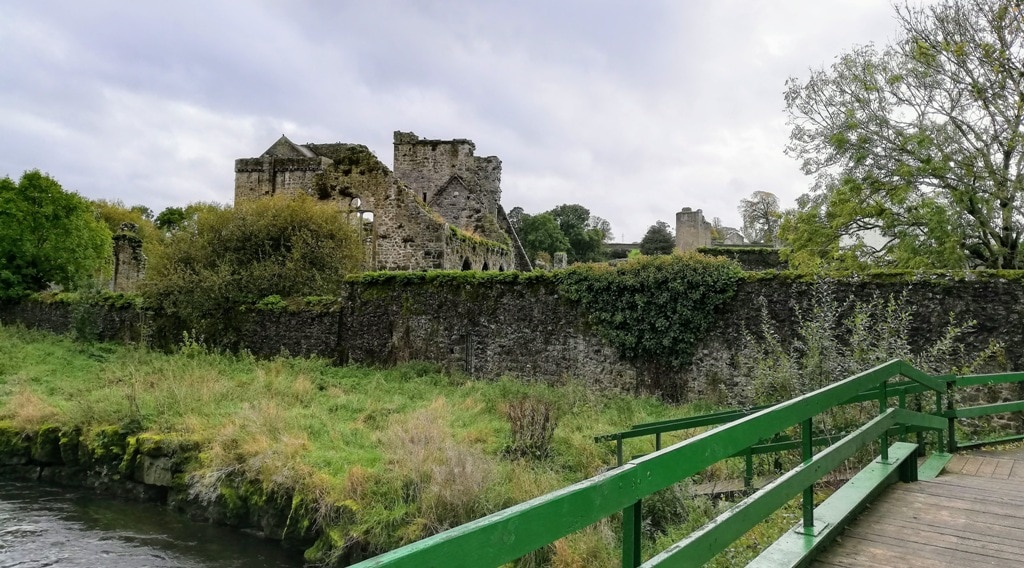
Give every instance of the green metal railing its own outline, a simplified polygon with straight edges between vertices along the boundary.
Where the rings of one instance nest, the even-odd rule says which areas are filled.
[[[796,553],[807,554],[831,536],[851,509],[897,477],[910,482],[917,479],[917,444],[898,442],[889,447],[888,437],[911,432],[946,432],[949,448],[956,448],[954,420],[991,411],[1024,410],[1024,402],[957,409],[953,393],[958,386],[1024,381],[1024,374],[932,377],[897,359],[800,397],[770,407],[746,409],[644,425],[599,439],[617,441],[618,455],[622,455],[622,440],[647,435],[656,435],[656,451],[623,464],[613,470],[360,563],[356,567],[485,567],[505,564],[608,517],[622,513],[622,563],[623,567],[701,566],[794,497],[803,496],[803,520],[797,531]],[[681,541],[641,564],[640,549],[642,501],[652,494],[684,480],[726,458],[800,447],[803,462]],[[813,484],[875,440],[880,440],[880,458],[865,468],[866,478],[846,485],[860,493],[856,499],[833,508],[818,506],[827,523],[816,522],[813,501]],[[871,400],[878,401],[879,415],[841,438],[814,435],[812,419],[838,406]],[[661,449],[660,434],[709,424],[719,427]],[[935,413],[918,412],[904,408],[908,394],[935,393]],[[800,425],[800,439],[770,441],[774,435]],[[815,455],[815,445],[832,444]],[[890,408],[890,398],[899,399],[898,407]]]

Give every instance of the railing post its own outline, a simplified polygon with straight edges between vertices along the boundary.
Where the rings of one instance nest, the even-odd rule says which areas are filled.
[[[936,430],[937,440],[937,444],[935,448],[936,453],[944,450],[945,448],[947,451],[944,434],[941,430]],[[943,393],[937,392],[935,393],[936,399],[935,404],[936,414],[941,416],[943,411],[942,394]],[[949,389],[949,383],[947,383],[947,394]]]
[[[659,432],[655,434],[655,448],[656,452],[661,450],[662,440],[662,434]]]
[[[948,453],[954,453],[957,448],[955,429],[955,423],[956,419],[953,415],[955,411],[956,386],[954,380],[947,382],[947,390],[946,409],[949,411],[947,431]]]
[[[879,415],[885,413],[888,408],[888,394],[887,387],[888,379],[879,384]],[[888,432],[884,432],[880,438],[880,455],[882,463],[888,463],[889,461]]]
[[[622,550],[622,564],[623,568],[635,568],[641,565],[642,508],[642,500],[638,500],[637,502],[623,510],[623,520],[622,533],[623,537]]]
[[[802,501],[803,511],[803,527],[805,534],[813,534],[814,530],[814,483],[804,489]],[[807,419],[802,424],[802,456],[804,464],[808,464],[813,458],[813,448],[812,443],[813,439],[812,424],[812,419]]]
[[[623,456],[623,440],[620,432],[616,440],[616,448],[617,466],[620,467],[624,464]]]
[[[753,487],[753,479],[754,475],[753,468],[753,457],[752,448],[748,448],[745,454],[745,457],[744,489],[749,493]]]
[[[898,408],[902,409],[906,409],[906,388],[900,388],[898,394]],[[906,441],[907,430],[909,430],[905,424],[900,426],[900,430],[899,441],[904,442]]]

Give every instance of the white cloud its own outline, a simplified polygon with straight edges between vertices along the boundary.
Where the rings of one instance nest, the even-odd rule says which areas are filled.
[[[822,64],[853,44],[892,36],[891,8],[883,4],[843,0],[648,2],[563,0],[507,3],[382,1],[369,3],[185,2],[154,4],[101,1],[84,5],[43,1],[3,7],[0,38],[0,176],[38,167],[87,196],[145,203],[155,209],[201,200],[230,201],[234,158],[256,155],[283,133],[299,142],[338,141],[365,143],[389,164],[392,130],[410,130],[430,138],[473,138],[480,154],[502,157],[504,205],[539,212],[562,203],[580,203],[611,222],[617,235],[635,241],[658,219],[672,222],[680,207],[691,206],[738,225],[737,202],[755,189],[773,191],[789,206],[806,185],[795,163],[781,154],[787,136],[781,95],[785,78]]]

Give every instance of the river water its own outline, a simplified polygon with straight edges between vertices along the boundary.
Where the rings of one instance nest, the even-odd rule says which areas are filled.
[[[0,568],[88,567],[94,568],[297,568],[303,565],[301,553],[284,550],[278,542],[268,541],[227,528],[192,522],[158,505],[110,500],[82,490],[49,487],[37,484],[0,480]]]

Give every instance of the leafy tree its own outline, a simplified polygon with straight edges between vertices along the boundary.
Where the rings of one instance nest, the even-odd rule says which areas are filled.
[[[23,174],[17,184],[9,177],[0,178],[0,299],[12,299],[30,292],[43,290],[52,283],[71,288],[82,285],[99,276],[109,265],[112,254],[111,233],[95,216],[88,202],[77,194],[65,191],[55,179],[34,169]]]
[[[156,226],[161,229],[168,232],[172,232],[180,228],[185,221],[189,217],[184,208],[176,207],[167,207],[156,216],[154,221]]]
[[[537,215],[531,215],[523,214],[520,237],[521,241],[526,253],[531,259],[535,259],[539,253],[544,253],[551,257],[557,252],[567,251],[569,247],[569,241],[561,231],[555,218],[549,213],[544,213]]]
[[[150,221],[154,220],[154,213],[151,208],[144,205],[132,205],[130,210],[137,213],[144,219]]]
[[[848,262],[851,258],[905,267],[958,267],[1023,268],[1020,243],[1024,228],[1021,199],[1024,177],[1024,19],[1015,0],[945,0],[934,5],[895,7],[900,31],[893,43],[879,50],[870,45],[856,47],[839,57],[829,69],[816,69],[805,82],[790,78],[785,97],[792,133],[787,153],[801,161],[803,172],[816,177],[814,187],[784,223],[783,237],[793,248],[793,254],[811,263]]]
[[[644,237],[641,240],[639,249],[642,254],[650,256],[658,255],[671,254],[675,247],[675,239],[672,231],[669,225],[662,221],[657,221],[655,225],[650,226]]]
[[[100,199],[91,201],[97,216],[108,228],[114,234],[120,231],[123,223],[131,223],[136,225],[138,235],[142,241],[145,255],[151,256],[156,248],[160,247],[164,238],[164,232],[159,229],[151,219],[152,213],[148,220],[145,215],[148,210],[145,206],[133,206],[129,209],[120,201],[110,201]]]
[[[598,261],[604,259],[605,250],[602,244],[612,236],[610,223],[599,217],[591,215],[589,209],[579,204],[563,204],[552,209],[549,213],[556,221],[561,231],[568,241],[569,247],[567,251],[569,263]]]
[[[516,233],[520,234],[522,230],[522,225],[523,217],[526,215],[522,207],[516,206],[507,212],[507,217],[511,226]]]
[[[773,193],[762,191],[754,191],[748,199],[742,199],[738,208],[743,220],[743,235],[749,242],[760,243],[774,244],[778,237],[778,232],[781,215],[778,199]]]
[[[184,328],[231,343],[232,320],[239,308],[250,307],[268,296],[294,297],[338,294],[345,275],[360,270],[364,250],[357,228],[335,207],[320,204],[314,198],[304,195],[293,199],[281,196],[244,202],[233,208],[204,205],[196,208],[195,221],[185,223],[169,237],[163,251],[152,260],[141,290],[148,300],[163,313],[177,319]]]

